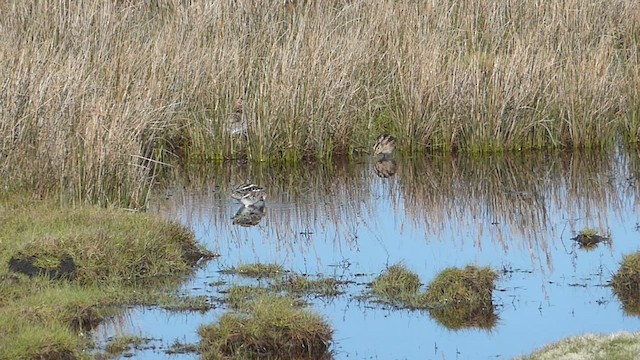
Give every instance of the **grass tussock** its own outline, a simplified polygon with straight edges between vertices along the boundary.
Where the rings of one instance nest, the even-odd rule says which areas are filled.
[[[201,339],[201,351],[203,359],[214,359],[231,357],[236,358],[282,358],[317,359],[329,357],[329,348],[333,332],[327,323],[319,316],[299,307],[289,297],[267,296],[255,298],[245,312],[229,312],[222,315],[216,324],[200,327],[199,332]]]
[[[597,230],[590,228],[586,228],[579,231],[578,233],[572,240],[577,242],[580,248],[587,250],[595,249],[598,244],[603,242],[610,243],[611,241],[610,237],[603,235],[599,234]]]
[[[192,272],[197,258],[208,256],[208,252],[199,248],[191,234],[181,226],[156,220],[145,214],[136,214],[114,209],[99,209],[87,206],[61,209],[53,202],[2,197],[0,201],[0,221],[3,225],[3,231],[0,235],[0,316],[3,320],[0,324],[0,359],[45,358],[82,358],[85,349],[91,344],[84,334],[105,319],[118,313],[118,304],[160,302],[161,292],[145,291],[152,284],[159,284],[175,290],[177,279]],[[61,267],[61,259],[71,258],[75,269],[63,277],[51,276],[50,270]],[[16,259],[29,259],[36,272],[22,272],[20,267],[12,267]]]
[[[498,319],[493,305],[492,294],[498,276],[495,270],[486,267],[467,266],[463,269],[453,268],[445,269],[430,283],[424,296],[426,301],[431,305],[430,314],[434,319],[450,329],[459,329],[471,327],[487,329],[493,328],[497,323]]]
[[[469,304],[487,307],[492,307],[492,294],[497,278],[497,273],[492,268],[484,267],[466,266],[464,269],[450,268],[443,270],[428,286],[426,297],[431,304],[436,304],[439,306]]]
[[[331,1],[326,3],[233,1],[199,2],[154,1],[150,2],[40,2],[32,4],[14,0],[1,3],[0,65],[5,76],[0,88],[0,172],[5,186],[27,186],[42,197],[59,188],[66,197],[82,201],[143,207],[150,187],[173,159],[196,161],[240,156],[261,160],[273,158],[295,161],[304,157],[329,157],[366,151],[379,133],[391,132],[398,138],[400,151],[437,150],[497,151],[549,147],[598,147],[613,143],[620,134],[634,141],[640,132],[640,76],[638,60],[640,5],[631,0],[585,2],[576,0],[536,3],[481,0],[469,5],[461,2]],[[227,132],[230,114],[247,128],[247,136],[230,136]]]
[[[639,352],[640,354],[640,334],[621,332],[606,335],[590,334],[568,338],[546,346],[536,351],[532,354],[515,358],[518,360],[562,360],[577,359],[600,360],[629,360],[636,359]]]
[[[630,314],[640,315],[640,252],[636,252],[636,253],[624,256],[619,269],[614,275],[612,279],[612,287],[613,291],[618,297],[623,305],[623,309]]]
[[[419,276],[409,270],[404,265],[396,264],[389,267],[371,283],[371,293],[381,300],[381,301],[403,307],[414,308],[427,308],[429,305],[422,301],[425,298],[420,295],[418,291],[421,285]]]
[[[488,268],[479,268],[472,266],[468,266],[463,269],[452,268],[443,270],[429,285],[426,292],[420,292],[420,280],[417,274],[412,272],[402,265],[397,264],[391,266],[383,273],[376,278],[371,285],[371,293],[382,302],[402,308],[413,309],[424,309],[429,310],[431,316],[450,329],[457,329],[467,327],[492,328],[497,322],[497,317],[494,312],[492,300],[492,292],[497,275],[495,271]]]

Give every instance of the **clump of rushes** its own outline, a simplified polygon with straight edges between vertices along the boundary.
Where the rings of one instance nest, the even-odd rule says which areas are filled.
[[[629,314],[640,315],[640,252],[637,252],[624,257],[618,270],[614,275],[612,281],[612,287],[613,291],[618,297],[623,305],[624,310]]]
[[[428,304],[422,300],[425,300],[418,292],[420,285],[420,280],[418,275],[407,269],[404,265],[397,264],[391,266],[374,280],[371,286],[371,292],[385,303],[389,303],[398,306],[408,308],[427,308]]]
[[[200,350],[204,359],[213,359],[229,357],[238,358],[273,358],[320,359],[330,357],[329,349],[332,338],[333,331],[327,323],[319,316],[294,304],[291,298],[268,295],[256,298],[244,312],[228,312],[222,315],[217,323],[199,328],[199,334],[201,338]]]
[[[601,242],[610,242],[610,237],[601,235],[595,229],[589,228],[585,228],[578,233],[572,240],[577,242],[579,244],[580,248],[588,250],[593,249]]]
[[[491,328],[496,324],[497,320],[494,310],[492,299],[492,294],[498,274],[495,271],[487,267],[466,266],[464,269],[452,268],[445,269],[428,285],[428,289],[424,296],[426,302],[430,304],[430,315],[447,327],[453,329],[469,327]]]
[[[486,267],[466,266],[464,269],[450,268],[443,270],[428,286],[426,297],[431,304],[439,306],[448,305],[469,304],[483,306],[492,306],[492,292],[495,287],[495,281],[497,278],[497,273],[490,268]]]
[[[144,214],[84,206],[62,209],[52,202],[14,197],[0,196],[0,223],[4,224],[0,236],[0,320],[0,358],[80,358],[89,345],[87,337],[81,335],[104,319],[118,313],[120,304],[136,304],[140,301],[158,303],[162,292],[151,295],[145,290],[156,284],[168,285],[167,291],[175,291],[177,279],[192,272],[198,259],[211,256],[209,252],[200,248],[191,233],[178,224],[161,221]],[[73,263],[64,276],[52,276],[52,270],[60,272],[64,263]],[[144,299],[139,299],[139,294],[146,294]],[[22,266],[15,266],[16,262],[21,262]],[[25,269],[36,270],[21,272]]]

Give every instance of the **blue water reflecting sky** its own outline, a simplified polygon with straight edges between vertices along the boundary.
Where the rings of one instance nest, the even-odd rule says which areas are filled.
[[[338,359],[507,359],[569,336],[592,332],[639,331],[640,321],[637,317],[625,315],[617,299],[607,285],[623,256],[640,249],[640,234],[637,230],[636,186],[630,161],[626,156],[616,155],[589,161],[541,158],[520,160],[513,164],[506,160],[476,164],[414,165],[400,161],[397,175],[387,179],[376,178],[370,163],[354,164],[340,176],[333,174],[312,184],[304,178],[301,186],[286,186],[286,178],[270,181],[269,175],[256,176],[269,191],[265,215],[255,227],[234,226],[231,220],[240,205],[227,196],[225,184],[234,182],[234,175],[187,186],[181,184],[154,202],[154,211],[168,218],[177,219],[190,227],[205,247],[222,254],[183,286],[186,292],[217,297],[219,288],[209,285],[221,278],[219,270],[245,263],[277,263],[295,272],[336,276],[358,282],[347,288],[347,294],[334,299],[314,299],[314,309],[325,316],[335,329],[335,352]],[[444,268],[470,265],[490,266],[502,272],[493,298],[499,319],[497,326],[490,331],[481,329],[448,330],[424,312],[396,310],[358,300],[353,296],[366,291],[365,283],[370,281],[388,266],[400,262],[419,274],[425,286]],[[174,338],[197,342],[196,328],[201,324],[214,322],[222,308],[203,315],[177,315],[158,310],[134,311],[131,315],[130,331],[171,342]],[[590,251],[579,249],[571,239],[577,230],[590,227],[612,234],[611,246],[603,244]],[[140,352],[138,358],[157,358],[158,353],[151,355]],[[228,276],[222,280],[235,281]]]

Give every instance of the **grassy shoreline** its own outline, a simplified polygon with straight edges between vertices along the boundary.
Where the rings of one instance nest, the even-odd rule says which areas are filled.
[[[53,202],[3,196],[0,200],[0,221],[3,225],[3,231],[0,235],[0,316],[3,320],[0,325],[0,359],[64,358],[87,358],[86,349],[91,346],[91,338],[85,333],[105,319],[121,313],[124,304],[150,304],[169,301],[179,283],[192,272],[197,261],[213,255],[198,246],[192,233],[180,225],[157,220],[146,214],[136,214],[116,209],[100,209],[90,206],[63,208]],[[60,267],[62,257],[71,261],[73,266],[67,267],[64,276],[51,276],[51,270]],[[20,259],[22,266],[11,266]]]
[[[535,3],[479,0],[467,6],[455,1],[422,4],[391,1],[332,1],[328,3],[232,1],[179,3],[174,1],[134,2],[91,1],[66,3],[6,1],[1,6],[0,67],[5,75],[0,90],[0,174],[43,195],[56,190],[76,200],[143,208],[150,187],[170,162],[179,161],[205,161],[243,156],[256,160],[298,161],[306,157],[326,158],[363,153],[381,132],[391,132],[398,137],[401,152],[442,151],[506,151],[536,148],[609,146],[621,137],[635,142],[640,128],[640,69],[638,56],[640,5],[630,0],[583,2],[578,0]],[[249,142],[237,142],[225,134],[226,123],[238,97],[244,97],[243,115],[249,123]]]

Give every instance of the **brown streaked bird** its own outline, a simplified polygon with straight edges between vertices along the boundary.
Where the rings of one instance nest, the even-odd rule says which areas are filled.
[[[392,154],[395,149],[396,145],[396,139],[394,136],[387,134],[383,134],[378,137],[373,147],[374,155],[383,154],[381,155],[386,156]]]
[[[258,186],[250,183],[245,183],[240,185],[234,186],[231,194],[232,198],[239,200],[245,207],[254,206],[255,204],[265,200],[266,197],[264,192],[264,188]]]
[[[244,102],[242,97],[240,97],[235,101],[234,111],[228,115],[226,124],[227,132],[231,135],[242,135],[246,136],[247,132],[248,125]]]

